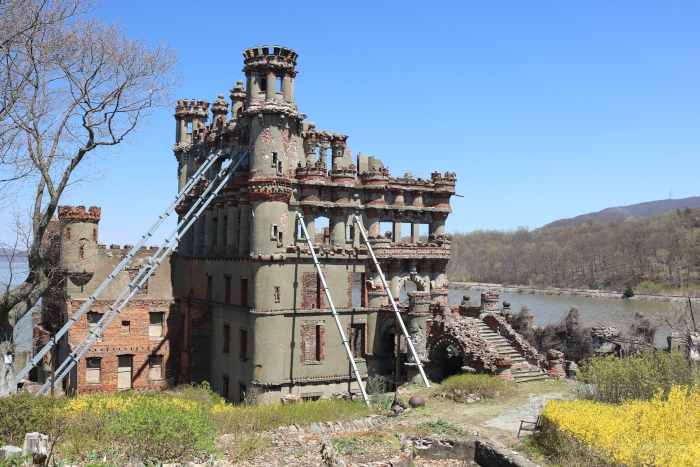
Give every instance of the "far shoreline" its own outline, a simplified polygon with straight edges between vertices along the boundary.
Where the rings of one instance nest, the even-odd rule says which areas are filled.
[[[513,293],[545,295],[572,296],[595,298],[620,299],[647,301],[674,302],[678,302],[687,300],[687,296],[679,295],[651,295],[635,294],[633,297],[625,298],[622,292],[606,292],[597,290],[587,289],[555,288],[541,289],[525,286],[504,286],[501,284],[477,283],[469,282],[450,282],[449,288],[456,290],[484,291],[491,290],[503,293]],[[693,303],[700,303],[700,298],[692,298]]]

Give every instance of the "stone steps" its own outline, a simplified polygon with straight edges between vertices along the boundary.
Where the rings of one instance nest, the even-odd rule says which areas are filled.
[[[476,324],[477,329],[485,340],[494,345],[499,354],[510,357],[514,364],[526,362],[525,358],[520,353],[517,349],[513,348],[506,339],[494,331],[485,323],[481,319],[474,318],[473,320]],[[528,364],[525,368],[512,370],[513,376],[516,382],[523,382],[549,379],[549,375],[541,369]]]

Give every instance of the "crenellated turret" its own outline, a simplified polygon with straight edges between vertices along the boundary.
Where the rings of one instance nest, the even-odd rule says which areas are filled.
[[[98,237],[98,225],[101,213],[101,208],[92,205],[86,212],[85,206],[58,206],[58,216],[61,228],[61,238],[60,245],[61,253],[59,265],[60,271],[68,276],[75,285],[81,286],[87,283],[95,273]]]

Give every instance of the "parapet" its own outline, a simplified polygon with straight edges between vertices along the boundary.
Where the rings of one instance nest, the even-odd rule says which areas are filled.
[[[60,221],[86,222],[95,223],[99,222],[101,215],[101,207],[92,206],[86,211],[85,206],[58,206],[58,217]]]
[[[293,76],[296,75],[295,67],[298,54],[288,48],[275,45],[271,53],[269,46],[266,45],[262,47],[257,46],[250,48],[243,52],[244,60],[244,73],[248,76],[265,71],[272,71]]]
[[[190,117],[194,116],[208,118],[208,110],[210,103],[200,99],[199,100],[195,99],[187,100],[189,99],[178,100],[175,112],[175,118],[179,120],[185,117]]]

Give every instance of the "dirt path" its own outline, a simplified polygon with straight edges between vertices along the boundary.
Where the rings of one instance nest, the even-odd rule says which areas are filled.
[[[571,397],[576,384],[566,379],[556,381],[539,381],[527,383],[519,383],[516,387],[516,394],[508,398],[469,404],[456,402],[452,399],[431,396],[435,393],[440,393],[438,385],[433,389],[415,386],[407,388],[403,394],[406,400],[417,393],[426,399],[426,406],[414,409],[408,414],[393,418],[395,425],[405,425],[415,427],[420,423],[441,420],[457,426],[470,432],[493,438],[524,455],[528,454],[527,448],[517,437],[517,431],[521,420],[535,421],[540,412],[545,398],[558,397],[566,398]]]

